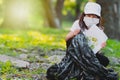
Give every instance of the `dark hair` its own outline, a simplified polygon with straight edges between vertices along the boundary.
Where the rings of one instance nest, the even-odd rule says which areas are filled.
[[[79,25],[82,31],[83,30],[84,31],[85,29],[89,29],[88,28],[85,24],[83,20],[83,19],[85,15],[86,14],[82,13],[79,19]],[[98,17],[100,16],[97,17],[101,20],[100,21],[97,25],[100,29],[104,30],[104,27],[102,25],[102,17]]]

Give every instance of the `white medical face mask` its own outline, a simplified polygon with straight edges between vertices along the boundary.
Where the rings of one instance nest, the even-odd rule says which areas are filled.
[[[97,18],[85,17],[84,17],[83,21],[84,21],[87,27],[89,28],[94,25],[97,25],[99,23],[99,19]]]

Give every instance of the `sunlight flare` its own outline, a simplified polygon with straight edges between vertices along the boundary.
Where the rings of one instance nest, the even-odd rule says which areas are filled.
[[[11,10],[10,10],[13,17],[21,19],[26,19],[24,18],[28,17],[29,13],[30,13],[29,8],[29,6],[25,4],[15,4],[11,6]]]

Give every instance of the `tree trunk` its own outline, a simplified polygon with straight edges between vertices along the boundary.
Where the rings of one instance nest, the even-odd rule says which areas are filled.
[[[119,24],[119,28],[120,26],[120,0],[118,0],[118,5],[119,3],[118,7],[118,11],[119,15],[118,13]],[[119,30],[120,33],[120,28]]]
[[[16,8],[18,7],[16,6],[20,6],[20,7],[23,5],[20,5],[24,3],[24,1],[18,0],[4,0],[4,7],[5,5],[4,12],[4,20],[1,26],[1,27],[10,28],[24,28],[28,26],[27,23],[27,15],[23,17],[25,18],[19,16],[18,14],[17,10],[18,11],[20,10]],[[15,11],[16,9],[17,11]]]
[[[59,20],[61,26],[62,16],[62,12],[64,1],[65,0],[57,0],[56,7],[55,8],[57,16]]]
[[[109,38],[116,39],[120,40],[120,18],[119,20],[120,16],[119,18],[120,14],[120,7],[119,3],[120,5],[120,0],[97,0],[97,2],[101,4],[102,8],[102,15],[104,23],[105,31],[107,34]]]
[[[76,10],[75,8],[76,18],[74,19],[78,19],[80,15],[80,8],[82,1],[83,0],[76,0]]]
[[[55,11],[53,7],[53,3],[52,5],[51,0],[41,0],[43,8],[44,8],[44,12],[45,22],[47,25],[48,26],[54,28],[60,28],[60,24],[59,19],[58,19]]]

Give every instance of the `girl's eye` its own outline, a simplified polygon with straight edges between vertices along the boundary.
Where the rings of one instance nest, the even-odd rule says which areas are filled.
[[[97,18],[97,16],[96,15],[88,14],[87,13],[86,17]]]

